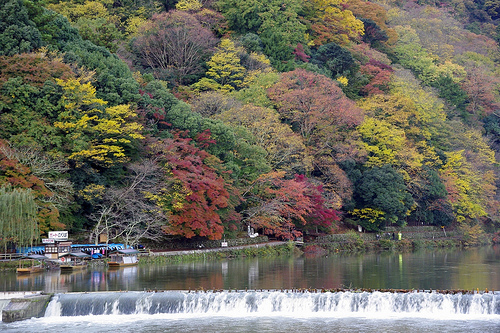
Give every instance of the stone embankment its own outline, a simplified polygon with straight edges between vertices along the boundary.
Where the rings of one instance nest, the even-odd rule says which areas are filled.
[[[31,318],[44,316],[46,308],[51,299],[52,294],[45,294],[41,292],[17,292],[15,293],[0,293],[0,300],[4,301],[7,300],[10,302],[2,302],[7,304],[3,306],[2,313],[2,322],[12,322]]]

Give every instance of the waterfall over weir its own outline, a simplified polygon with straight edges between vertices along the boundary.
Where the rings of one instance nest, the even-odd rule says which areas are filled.
[[[431,292],[410,292],[406,293],[378,292],[317,292],[277,291],[229,291],[211,292],[165,291],[163,292],[108,292],[56,294],[48,306],[44,317],[104,315],[147,315],[170,314],[227,316],[235,317],[254,316],[283,316],[306,317],[327,316],[338,317],[361,316],[371,317],[392,316],[400,317],[449,318],[485,317],[496,320],[500,319],[500,293],[450,294]]]

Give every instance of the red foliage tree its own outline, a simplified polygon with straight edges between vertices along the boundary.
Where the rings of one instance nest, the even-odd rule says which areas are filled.
[[[16,54],[10,57],[4,56],[0,56],[0,86],[10,78],[22,77],[24,83],[39,87],[42,87],[47,80],[54,80],[55,78],[66,79],[71,78],[74,76],[69,65],[65,64],[60,59],[52,59],[40,53],[32,53],[28,54]]]
[[[213,10],[207,9],[206,5],[204,5],[205,8],[198,12],[192,13],[198,20],[203,27],[208,29],[217,36],[221,37],[226,34],[229,29],[227,21],[222,14],[218,12]]]
[[[310,57],[310,56],[305,53],[303,46],[301,43],[298,43],[296,48],[294,50],[293,54],[295,55],[295,59],[297,59],[304,62],[308,62]]]
[[[325,207],[325,200],[322,196],[322,187],[313,185],[305,176],[297,175],[292,179],[284,179],[284,172],[271,172],[260,177],[253,185],[253,190],[254,194],[253,198],[249,198],[249,202],[258,202],[254,206],[248,209],[244,212],[247,216],[247,223],[257,230],[262,230],[265,234],[269,234],[284,239],[293,239],[302,235],[302,231],[307,224],[317,225],[330,227],[334,220],[338,220],[335,210]]]
[[[335,207],[340,207],[342,199],[346,199],[352,194],[348,188],[351,184],[342,180],[347,179],[346,174],[337,166],[337,162],[349,158],[357,158],[356,144],[352,142],[355,138],[353,133],[357,125],[361,124],[364,116],[362,110],[356,106],[354,102],[348,99],[334,81],[322,75],[300,69],[282,74],[279,82],[268,90],[269,97],[275,104],[283,120],[289,123],[294,131],[301,134],[307,147],[314,159],[313,164],[315,176],[324,182],[328,197],[336,201]]]
[[[153,145],[153,151],[166,170],[166,177],[170,187],[163,195],[168,198],[161,198],[157,200],[161,207],[169,213],[169,224],[162,228],[168,234],[178,235],[190,238],[197,236],[206,237],[210,239],[221,239],[224,232],[224,227],[220,214],[225,209],[233,210],[230,203],[230,194],[234,191],[221,174],[221,165],[219,159],[194,145],[191,139],[181,137],[182,133],[176,133],[173,139],[165,139]],[[212,142],[209,132],[204,132],[197,136],[198,144],[204,147]],[[239,218],[230,212],[226,214],[234,221]]]
[[[393,71],[391,67],[380,62],[372,59],[370,61],[360,67],[360,72],[367,76],[370,81],[366,86],[361,89],[362,92],[369,96],[375,94],[382,94],[388,92],[389,88],[389,84],[391,79],[391,75]]]
[[[494,111],[498,109],[500,105],[496,100],[495,89],[500,83],[500,79],[487,71],[486,69],[479,66],[472,66],[469,70],[466,78],[461,87],[466,91],[469,98],[469,103],[467,109],[469,112],[477,116],[482,117],[486,115],[489,115]]]
[[[316,185],[312,184],[308,178],[303,175],[296,175],[294,181],[304,183],[306,186],[306,194],[310,199],[310,200],[313,205],[313,209],[311,213],[306,217],[309,225],[325,227],[326,228],[331,228],[334,222],[340,220],[335,209],[330,208],[326,206],[326,200],[322,195],[324,191],[322,184]]]

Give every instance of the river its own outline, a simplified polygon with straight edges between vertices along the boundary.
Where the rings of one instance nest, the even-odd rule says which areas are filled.
[[[500,284],[500,247],[485,247],[466,250],[425,250],[409,253],[384,252],[353,255],[340,254],[318,257],[243,258],[175,264],[142,265],[114,270],[103,267],[66,275],[57,271],[21,277],[11,272],[0,272],[0,288],[4,291],[25,291],[40,290],[56,293],[44,317],[10,324],[0,323],[0,332],[46,332],[50,331],[85,332],[345,332],[500,332]],[[329,292],[333,288],[408,289],[415,291],[410,293],[369,292]],[[429,291],[449,289],[481,290],[481,293],[445,295]],[[100,293],[80,294],[74,292],[96,292]]]

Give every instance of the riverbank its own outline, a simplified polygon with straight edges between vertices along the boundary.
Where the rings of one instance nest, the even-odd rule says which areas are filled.
[[[325,254],[329,253],[348,252],[387,251],[399,251],[403,252],[416,250],[424,248],[430,249],[435,248],[462,248],[491,245],[500,243],[500,238],[498,233],[494,234],[490,234],[482,232],[474,234],[471,230],[460,230],[456,229],[447,231],[441,228],[425,226],[425,227],[387,228],[383,233],[366,233],[351,231],[341,234],[335,234],[318,237],[308,242],[304,247],[304,252],[309,253],[321,253]],[[401,233],[401,239],[399,239],[399,233]]]
[[[437,248],[460,248],[490,245],[498,243],[498,234],[489,234],[471,235],[459,230],[451,230],[447,231],[441,228],[431,227],[408,227],[399,229],[387,228],[384,233],[363,233],[352,231],[340,234],[325,235],[312,239],[298,247],[296,242],[289,242],[267,241],[267,237],[260,240],[261,242],[256,244],[224,247],[220,247],[220,243],[211,241],[208,245],[201,242],[201,246],[211,246],[209,249],[157,251],[151,251],[148,256],[141,257],[140,263],[176,263],[190,261],[244,257],[261,257],[285,255],[324,255],[334,253],[348,253],[378,251],[394,251],[407,252],[424,248],[428,249]],[[401,231],[401,240],[397,235]],[[240,239],[240,244],[245,241]]]
[[[141,256],[140,263],[177,263],[186,261],[214,259],[245,257],[264,257],[286,255],[299,254],[302,252],[297,249],[294,242],[271,241],[263,243],[248,245],[243,245],[231,247],[224,247],[204,249],[173,251],[151,251],[146,255]]]
[[[348,253],[378,251],[395,251],[406,252],[424,248],[430,249],[435,248],[459,248],[488,245],[499,243],[499,235],[483,233],[479,235],[471,235],[458,230],[446,230],[434,227],[407,227],[401,229],[389,228],[382,233],[368,233],[349,231],[345,233],[326,235],[310,239],[299,247],[296,242],[269,241],[266,236],[260,236],[256,238],[242,238],[219,241],[206,241],[196,243],[196,249],[182,249],[182,244],[170,244],[163,248],[151,248],[140,255],[140,264],[157,263],[176,263],[203,260],[213,260],[225,258],[250,257],[265,257],[287,255],[324,255],[334,253]],[[17,261],[0,262],[0,270],[15,270],[18,265]],[[90,261],[90,266],[101,266],[106,264],[106,259]],[[401,231],[401,241],[398,235]]]
[[[139,264],[166,263],[176,263],[203,260],[212,260],[224,258],[251,257],[268,257],[286,255],[298,255],[302,252],[296,247],[294,242],[272,241],[268,241],[266,236],[265,242],[259,243],[254,243],[247,245],[240,245],[228,247],[219,247],[203,248],[187,250],[155,250],[151,249],[143,252],[139,255]],[[0,271],[14,271],[19,265],[19,261],[5,261],[0,263]],[[105,266],[108,259],[96,259],[89,261],[89,266],[94,267]],[[241,240],[234,243],[245,243]]]

